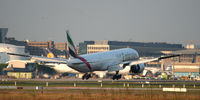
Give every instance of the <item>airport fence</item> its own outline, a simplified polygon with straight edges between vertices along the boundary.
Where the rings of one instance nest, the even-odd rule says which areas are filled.
[[[128,82],[112,81],[101,82],[93,81],[33,81],[31,80],[27,81],[20,80],[12,81],[0,80],[0,86],[34,86],[51,87],[91,87],[108,88],[164,88],[162,87],[171,88],[200,88],[200,83],[199,81],[195,82],[132,82],[126,81]]]

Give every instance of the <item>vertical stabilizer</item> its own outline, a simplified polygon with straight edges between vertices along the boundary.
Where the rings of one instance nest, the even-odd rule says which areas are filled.
[[[56,58],[56,56],[47,48],[45,48],[46,52],[48,58]]]
[[[66,31],[68,44],[69,52],[70,57],[78,58],[77,57],[78,55],[77,54],[75,46],[73,42],[69,33],[69,30]]]

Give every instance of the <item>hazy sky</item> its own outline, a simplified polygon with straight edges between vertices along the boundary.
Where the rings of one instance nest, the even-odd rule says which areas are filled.
[[[57,42],[66,42],[66,37],[65,30],[69,29],[72,37],[75,43],[81,42],[85,40],[106,40],[133,41],[156,42],[180,43],[184,43],[189,40],[198,40],[200,43],[200,0],[0,0],[0,27],[9,28],[8,36],[13,37],[19,40],[23,40],[28,39],[32,41],[42,41],[53,40]]]

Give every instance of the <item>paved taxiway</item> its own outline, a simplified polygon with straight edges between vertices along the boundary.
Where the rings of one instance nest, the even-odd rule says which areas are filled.
[[[106,79],[98,80],[100,79],[94,79],[84,80],[77,78],[69,78],[65,79],[0,79],[2,81],[46,81],[51,82],[58,81],[62,82],[63,81],[68,81],[73,82],[71,81],[78,82],[85,82],[83,81],[90,82],[101,82],[99,81],[106,82],[171,82],[169,83],[178,82],[189,82],[196,83],[200,83],[200,81],[184,80],[157,80],[141,79],[134,79],[128,80],[122,79],[118,80]]]
[[[122,80],[124,79],[114,81],[110,79],[105,79],[101,80],[95,79],[84,80],[75,78],[70,78],[66,79],[0,79],[0,80],[1,83],[5,82],[11,82],[6,84],[14,84],[14,82],[16,82],[18,87],[18,85],[24,89],[36,89],[36,86],[43,86],[43,89],[57,90],[70,89],[84,89],[95,90],[102,89],[107,90],[111,89],[116,90],[127,90],[125,89],[134,90],[162,90],[162,88],[158,86],[161,85],[162,85],[162,87],[166,86],[168,87],[172,87],[174,84],[175,83],[176,87],[183,87],[184,84],[190,90],[198,90],[199,92],[200,81],[195,81],[171,80],[146,80],[142,79],[128,80]],[[46,83],[47,81],[49,86],[46,86]],[[104,86],[100,87],[101,83],[100,85],[101,82],[103,85]],[[196,87],[197,88],[193,88],[195,83]],[[130,83],[130,85],[130,87],[126,85],[129,85],[129,84],[126,83]],[[151,88],[150,89],[150,84],[153,87]],[[144,87],[141,86],[144,84]],[[76,86],[73,85],[76,84]],[[19,85],[22,84],[24,85]]]

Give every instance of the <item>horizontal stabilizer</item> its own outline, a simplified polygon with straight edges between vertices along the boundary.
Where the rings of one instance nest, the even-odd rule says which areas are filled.
[[[25,57],[32,57],[29,55],[20,54],[10,53],[6,53],[9,55],[13,55]]]

